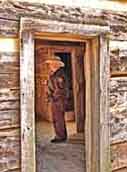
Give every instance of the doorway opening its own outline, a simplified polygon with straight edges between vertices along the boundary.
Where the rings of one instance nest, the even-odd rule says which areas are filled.
[[[76,42],[50,41],[39,39],[35,41],[35,93],[35,106],[36,128],[36,150],[37,162],[37,172],[50,172],[50,168],[52,172],[60,172],[58,171],[65,172],[63,171],[70,172],[77,172],[78,170],[82,172],[84,171],[84,163],[85,159],[84,154],[85,139],[84,141],[85,115],[85,76],[83,59],[85,51],[84,47],[84,43]],[[64,74],[66,79],[67,93],[67,103],[65,109],[65,120],[67,131],[67,141],[59,144],[54,144],[50,142],[55,135],[55,131],[53,126],[53,114],[51,106],[52,106],[51,102],[47,100],[48,84],[47,84],[50,77],[50,66],[46,63],[46,59],[47,60],[53,61],[54,56],[59,57],[64,64]]]
[[[34,54],[36,38],[37,39],[60,41],[63,45],[63,41],[69,41],[74,43],[79,42],[85,43],[85,59],[84,57],[85,77],[86,80],[85,85],[86,110],[85,121],[85,130],[84,134],[85,140],[85,146],[83,150],[83,155],[85,150],[86,161],[84,161],[85,167],[86,172],[99,172],[97,171],[105,172],[110,171],[110,151],[109,120],[108,116],[109,112],[109,99],[108,101],[110,75],[109,66],[110,62],[108,46],[109,44],[108,40],[109,38],[110,26],[97,26],[89,24],[80,24],[48,20],[22,17],[21,19],[20,36],[21,49],[20,50],[20,93],[21,125],[21,166],[22,172],[36,172],[36,164],[35,145],[36,141],[35,136],[35,80],[35,52]],[[83,112],[83,107],[75,106],[79,103],[81,105],[80,101],[78,101],[81,95],[85,95],[82,92],[82,84],[76,84],[78,79],[82,80],[82,75],[78,74],[83,73],[81,68],[78,67],[78,70],[75,70],[73,77],[75,91],[74,100],[74,104],[76,114]],[[82,119],[83,115],[79,121],[78,115],[76,115],[76,127],[78,132],[82,130],[82,125],[78,128],[78,123]],[[72,55],[73,57],[76,56],[81,57],[80,52],[81,54],[82,50],[78,51],[73,50]],[[79,58],[72,58],[77,60],[71,65],[77,69],[74,64],[79,64],[80,61]],[[41,155],[44,155],[43,150]],[[62,48],[64,50],[65,46]]]

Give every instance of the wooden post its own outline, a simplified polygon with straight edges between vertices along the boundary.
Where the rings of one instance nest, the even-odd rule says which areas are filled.
[[[100,39],[100,134],[99,132],[100,138],[100,171],[103,172],[110,172],[111,170],[110,153],[110,130],[109,123],[110,119],[109,106],[109,89],[110,71],[110,59],[108,47],[109,45],[108,41],[103,34],[102,36],[101,34]]]
[[[99,133],[99,119],[100,115],[99,110],[99,68],[99,46],[98,37],[91,40],[86,43],[85,65],[85,69],[86,87],[86,117],[85,132],[86,156],[86,172],[100,172],[100,166],[99,168],[100,160],[100,145],[99,140],[100,142]]]
[[[109,59],[107,45],[107,40],[101,36],[90,40],[86,43],[85,65],[85,69],[86,89],[86,116],[85,133],[86,155],[86,172],[109,172],[110,170],[109,166],[110,162],[109,153],[109,145],[110,147],[109,138],[109,129],[108,114],[109,116],[108,109],[109,109],[108,102],[108,94],[109,72]]]
[[[99,65],[100,67],[99,59],[100,61],[99,52],[99,40],[97,36],[96,38],[92,39],[91,44],[91,58],[90,56],[91,64],[91,93],[92,91],[91,100],[91,120],[92,118],[91,124],[91,128],[92,134],[91,132],[92,142],[92,157],[91,162],[92,160],[92,164],[91,168],[92,172],[100,172],[100,166],[99,168],[100,162],[100,137],[99,133],[100,127],[99,129],[100,119],[100,110],[99,112],[100,104],[100,95],[99,74]]]
[[[91,162],[92,156],[92,137],[91,133],[92,123],[92,118],[91,113],[92,115],[91,108],[91,99],[92,95],[91,88],[91,75],[92,77],[91,72],[91,43],[89,40],[86,44],[86,50],[84,60],[85,58],[85,72],[86,88],[86,111],[85,128],[85,150],[86,166],[86,172],[92,172],[91,170],[92,164],[92,160]]]
[[[73,87],[74,101],[74,105],[76,121],[76,126],[77,132],[84,132],[85,113],[85,85],[84,68],[83,64],[84,62],[84,57],[85,48],[85,44],[84,44],[80,47],[75,47],[72,53],[72,64],[73,80]]]
[[[21,35],[21,46],[20,65],[20,90],[20,95],[21,119],[21,156],[22,154],[21,163],[21,171],[24,172],[35,172],[35,147],[35,119],[34,100],[34,41],[32,33],[28,32],[22,32]]]

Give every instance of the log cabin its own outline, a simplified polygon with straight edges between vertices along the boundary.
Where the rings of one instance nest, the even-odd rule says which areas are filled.
[[[72,2],[62,1],[36,1],[7,0],[5,1],[0,1],[0,172],[35,172],[37,164],[36,161],[36,129],[35,121],[45,120],[52,123],[52,119],[51,104],[46,102],[46,82],[49,76],[49,68],[45,63],[46,58],[52,60],[53,55],[59,55],[61,59],[66,65],[66,71],[70,78],[70,86],[73,91],[72,99],[74,107],[68,112],[66,112],[66,121],[73,120],[76,118],[76,133],[84,132],[83,137],[85,141],[84,150],[85,154],[84,165],[84,171],[89,172],[127,172],[127,111],[126,107],[127,103],[127,19],[127,5],[125,1],[121,2],[117,1],[87,1],[85,2],[81,0],[80,4],[76,1]]]

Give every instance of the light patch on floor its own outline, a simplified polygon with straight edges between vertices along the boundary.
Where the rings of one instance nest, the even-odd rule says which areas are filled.
[[[46,122],[37,122],[36,125],[36,134],[37,144],[36,148],[37,152],[37,172],[76,172],[81,171],[79,172],[84,172],[85,165],[84,150],[84,144],[83,133],[77,134],[76,133],[76,127],[74,122],[71,122],[67,123],[68,139],[69,140],[65,143],[53,144],[55,143],[50,143],[50,139],[53,138],[54,134],[52,123]]]

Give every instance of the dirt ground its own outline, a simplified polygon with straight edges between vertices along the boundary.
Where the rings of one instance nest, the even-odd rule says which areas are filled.
[[[52,126],[52,123],[46,122],[38,122],[36,125],[36,130],[37,136],[36,134],[37,140],[36,148],[37,154],[36,152],[37,160],[37,172],[84,172],[84,168],[85,168],[84,164],[85,160],[84,151],[84,145],[83,134],[76,134],[75,123],[73,122],[74,123],[71,122],[67,123],[67,128],[69,135],[68,141],[65,143],[60,143],[54,144],[56,143],[50,143],[50,140],[53,138],[54,134]]]

